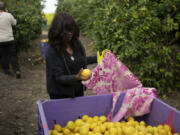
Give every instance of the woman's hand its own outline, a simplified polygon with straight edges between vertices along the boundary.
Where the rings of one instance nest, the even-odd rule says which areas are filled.
[[[77,75],[76,74],[76,79],[79,80],[86,81],[90,79],[92,75],[92,73],[91,73],[86,77],[81,75],[83,70],[83,68],[81,68],[81,69]]]

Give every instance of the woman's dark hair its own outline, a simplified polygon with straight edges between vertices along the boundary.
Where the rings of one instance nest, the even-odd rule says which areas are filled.
[[[72,37],[70,45],[75,52],[79,47],[79,29],[77,25],[72,16],[65,12],[61,12],[63,13],[57,13],[54,18],[51,25],[48,33],[49,43],[50,45],[58,51],[62,51],[66,49],[65,38],[68,32],[72,32],[73,33],[73,37]]]
[[[0,1],[0,10],[5,10],[5,4],[4,3]]]

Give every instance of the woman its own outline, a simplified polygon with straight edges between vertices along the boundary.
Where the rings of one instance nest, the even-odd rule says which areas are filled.
[[[91,74],[87,77],[85,77],[81,76],[82,69],[86,68],[87,64],[91,64],[97,62],[97,58],[96,56],[90,57],[86,57],[85,50],[80,41],[79,40],[79,29],[76,23],[72,17],[72,16],[67,13],[57,13],[54,18],[50,27],[48,35],[49,41],[49,45],[47,46],[46,55],[46,68],[47,86],[47,90],[50,97],[50,99],[69,98],[74,97],[83,96],[83,93],[84,87],[81,83],[82,80],[86,80],[90,79],[91,75]]]
[[[13,31],[12,27],[15,27],[17,22],[13,15],[10,13],[8,13],[4,3],[0,1],[0,64],[1,64],[5,74],[10,75],[15,75],[11,73],[10,70],[9,64],[13,65],[12,66],[12,68],[15,74],[17,79],[21,78],[20,70],[19,66],[18,59],[16,51],[16,47],[14,43],[14,38]]]

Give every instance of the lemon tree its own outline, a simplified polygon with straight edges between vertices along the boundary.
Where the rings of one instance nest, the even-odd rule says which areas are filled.
[[[17,20],[17,24],[14,30],[15,41],[17,45],[19,51],[23,50],[28,49],[30,44],[30,40],[39,37],[41,34],[43,22],[43,12],[42,14],[43,5],[40,3],[44,0],[29,0],[24,1],[8,0],[1,0],[5,3],[8,10]]]
[[[96,49],[100,51],[107,49],[112,50],[121,61],[127,65],[130,70],[141,80],[144,86],[149,87],[156,87],[159,93],[171,92],[176,91],[180,89],[180,71],[179,73],[180,65],[180,45],[179,47],[180,39],[180,0],[160,0],[156,1],[146,0],[128,0],[124,1],[110,0],[67,0],[65,1],[59,1],[57,11],[69,11],[73,16],[76,20],[81,29],[82,32],[87,35],[93,39],[93,44]]]

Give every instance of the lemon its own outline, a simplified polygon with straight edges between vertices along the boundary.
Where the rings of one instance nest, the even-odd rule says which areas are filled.
[[[163,127],[160,123],[157,127],[159,129],[163,129]]]
[[[90,127],[90,124],[88,123],[84,123],[83,127],[87,128],[89,131]]]
[[[96,122],[98,126],[102,125],[102,122],[100,121],[98,121]]]
[[[83,115],[82,118],[82,119],[85,123],[86,121],[87,120],[89,116],[87,115]]]
[[[97,125],[97,123],[93,123],[90,125],[90,129],[93,130]]]
[[[118,135],[122,135],[123,133],[121,128],[117,128],[117,133]]]
[[[83,123],[84,122],[80,119],[76,119],[75,122],[75,126],[81,126]]]
[[[55,124],[54,126],[54,130],[57,130],[59,133],[62,129],[62,128],[59,124]]]
[[[59,133],[59,132],[55,135],[63,135],[63,133]]]
[[[107,125],[103,124],[101,126],[100,124],[101,129],[101,133],[102,131],[104,133],[106,130],[106,126]]]
[[[80,134],[83,135],[87,135],[89,131],[89,130],[86,126],[82,126],[79,130]]]
[[[80,135],[80,133],[76,133],[73,135]]]
[[[52,131],[54,130],[49,130],[49,135],[52,135]]]
[[[129,121],[134,121],[134,118],[133,117],[129,117],[128,120]]]
[[[159,134],[162,135],[166,135],[167,134],[165,130],[163,129],[159,129]]]
[[[133,12],[133,14],[132,15],[134,19],[135,17],[135,19],[139,18],[138,13],[137,12]]]
[[[125,132],[127,135],[131,135],[135,132],[135,128],[131,127],[127,127]]]
[[[115,125],[116,128],[120,128],[121,127],[121,123],[120,122],[116,122]]]
[[[102,122],[106,122],[107,119],[106,116],[103,115],[99,117],[99,120]]]
[[[110,135],[114,134],[115,135],[117,134],[117,129],[115,128],[111,128],[109,131]]]
[[[168,135],[172,135],[172,132],[168,131]]]
[[[165,130],[167,131],[171,131],[171,127],[170,126],[165,124],[164,127]]]
[[[105,130],[104,135],[110,135],[109,132],[110,131],[106,131]]]
[[[92,124],[93,123],[93,119],[90,117],[89,116],[86,120],[87,123]]]
[[[88,135],[94,135],[94,134],[91,130],[90,132],[89,130]]]
[[[91,74],[91,70],[87,69],[83,69],[83,72],[82,70],[81,74],[83,77],[87,77]]]
[[[75,125],[73,121],[68,121],[67,125],[66,126],[68,129],[73,130],[75,127]]]
[[[96,133],[101,133],[101,127],[100,126],[96,126],[95,128],[94,126],[93,132]]]
[[[56,130],[52,130],[51,134],[49,135],[55,135],[59,132]]]
[[[96,133],[93,135],[103,135],[100,133]]]
[[[107,122],[106,124],[106,128],[110,130],[110,129],[114,127],[114,126],[113,122]]]
[[[76,126],[74,130],[74,132],[79,132],[79,128],[81,127],[77,126]]]
[[[69,135],[70,134],[70,130],[68,128],[64,128],[63,132],[65,135]]]
[[[98,116],[94,116],[93,119],[94,122],[98,122],[99,121],[99,117]]]
[[[141,121],[140,124],[141,125],[145,126],[147,124],[143,121]]]

